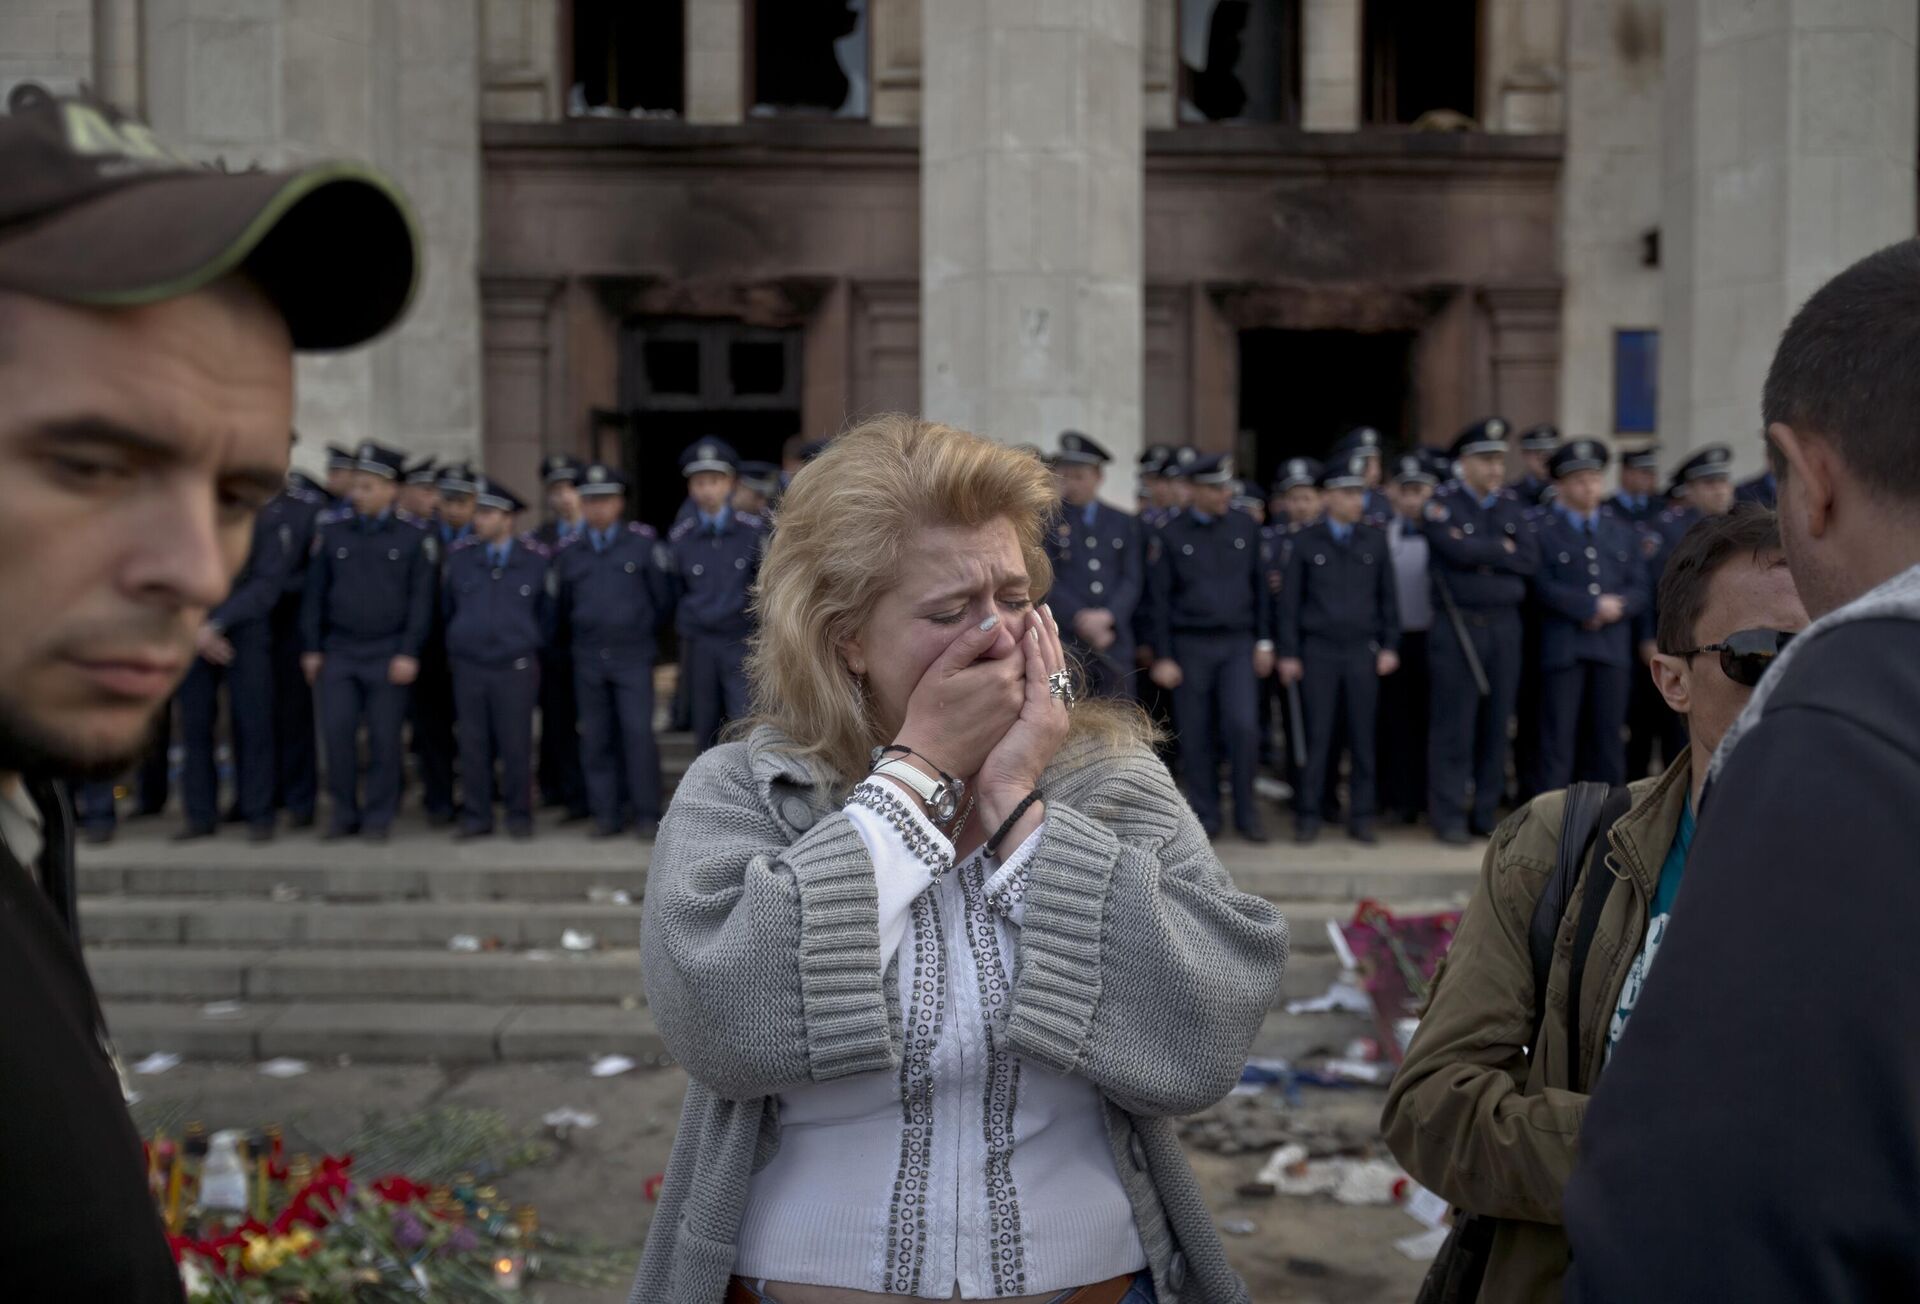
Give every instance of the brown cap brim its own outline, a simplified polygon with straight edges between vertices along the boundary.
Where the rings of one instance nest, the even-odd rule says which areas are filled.
[[[419,263],[417,230],[404,197],[379,173],[352,163],[324,163],[293,172],[164,172],[133,180],[11,232],[0,232],[0,286],[57,301],[106,307],[148,304],[190,293],[235,270],[244,270],[270,296],[288,323],[296,350],[338,350],[368,341],[398,320],[413,296]]]

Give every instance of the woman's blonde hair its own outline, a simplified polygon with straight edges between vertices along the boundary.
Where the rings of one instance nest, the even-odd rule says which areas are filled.
[[[781,499],[753,601],[758,626],[746,661],[754,710],[746,725],[769,724],[791,741],[793,753],[818,767],[836,785],[850,784],[869,771],[871,748],[886,743],[862,688],[843,663],[839,647],[861,631],[878,598],[894,584],[903,550],[916,531],[929,526],[977,526],[1005,518],[1016,530],[1036,602],[1049,590],[1054,576],[1042,540],[1060,506],[1051,473],[1036,457],[964,431],[901,414],[877,416],[844,432],[797,474]],[[1152,739],[1154,726],[1136,706],[1103,699],[1082,700],[1073,711],[1071,738],[1119,744]]]

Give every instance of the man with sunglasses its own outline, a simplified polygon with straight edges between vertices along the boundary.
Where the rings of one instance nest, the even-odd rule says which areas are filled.
[[[1390,1148],[1414,1178],[1470,1213],[1498,1220],[1479,1304],[1558,1301],[1569,1249],[1561,1224],[1561,1194],[1576,1161],[1581,1123],[1592,1091],[1629,1020],[1661,946],[1693,841],[1694,815],[1713,748],[1735,719],[1773,655],[1806,622],[1771,513],[1755,510],[1707,521],[1683,539],[1661,584],[1659,646],[1650,671],[1658,692],[1691,725],[1690,746],[1662,775],[1629,785],[1630,802],[1570,894],[1545,1000],[1536,1002],[1529,935],[1536,907],[1559,858],[1567,794],[1545,793],[1508,819],[1494,835],[1482,875],[1388,1100],[1382,1125]],[[1604,891],[1582,968],[1577,1018],[1569,1015],[1572,957],[1567,920],[1578,921],[1594,888]]]
[[[1739,1300],[1748,1304],[1920,1299],[1920,973],[1912,959],[1920,913],[1920,464],[1920,242],[1909,240],[1859,261],[1811,295],[1784,332],[1767,377],[1762,404],[1786,556],[1808,610],[1821,617],[1781,654],[1713,757],[1683,900],[1581,1137],[1582,1159],[1564,1205],[1575,1257],[1568,1298],[1587,1302]],[[1736,667],[1749,654],[1738,631],[1701,631],[1700,645],[1725,644]]]

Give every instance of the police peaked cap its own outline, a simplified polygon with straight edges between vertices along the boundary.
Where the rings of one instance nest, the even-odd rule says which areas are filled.
[[[436,480],[436,466],[435,459],[429,456],[414,464],[405,471],[405,483],[409,485],[433,485]]]
[[[561,452],[547,455],[542,464],[543,483],[550,485],[563,482],[568,483],[577,482],[583,469],[582,464],[576,459]]]
[[[1578,472],[1605,470],[1610,458],[1609,450],[1597,439],[1581,438],[1568,442],[1555,451],[1549,458],[1548,464],[1550,475],[1557,480]]]
[[[1520,436],[1519,444],[1522,450],[1532,452],[1551,453],[1560,447],[1562,442],[1561,433],[1557,427],[1551,424],[1540,424],[1530,428]]]
[[[679,463],[683,476],[690,477],[701,472],[716,472],[733,474],[738,467],[739,459],[734,449],[723,440],[709,437],[697,441],[684,450],[679,459]]]
[[[1212,486],[1229,484],[1234,478],[1234,464],[1230,454],[1221,453],[1196,458],[1186,464],[1181,473],[1193,483]]]
[[[330,443],[326,445],[327,459],[328,470],[357,470],[357,457],[354,449],[335,443]]]
[[[578,483],[578,491],[582,497],[616,495],[624,493],[628,485],[627,479],[622,472],[603,463],[596,462],[584,467]]]
[[[448,463],[442,467],[436,485],[440,493],[455,494],[474,494],[480,478],[474,471],[468,462]]]
[[[1284,463],[1275,482],[1275,492],[1282,493],[1297,487],[1308,487],[1316,485],[1322,468],[1316,459],[1301,457],[1290,459]]]
[[[355,455],[355,470],[368,472],[397,482],[402,477],[405,460],[405,454],[372,441],[365,441],[359,445]]]
[[[1334,445],[1329,458],[1329,463],[1343,460],[1345,455],[1358,452],[1375,457],[1380,456],[1383,441],[1380,432],[1372,426],[1360,426],[1348,431]]]
[[[1054,456],[1055,463],[1100,466],[1112,460],[1108,451],[1088,436],[1078,431],[1069,430],[1062,433],[1059,438],[1059,447]]]
[[[1624,468],[1657,472],[1659,468],[1660,448],[1658,444],[1650,444],[1640,449],[1622,454],[1621,462]]]
[[[1362,489],[1366,487],[1367,462],[1377,454],[1377,450],[1370,451],[1360,448],[1351,449],[1344,457],[1331,459],[1318,478],[1322,489],[1348,488]]]
[[[1396,458],[1394,462],[1393,482],[1397,484],[1414,483],[1437,484],[1437,477],[1426,458],[1419,453],[1407,453]]]
[[[1732,450],[1726,445],[1717,443],[1703,446],[1681,464],[1676,473],[1675,479],[1679,482],[1689,482],[1703,478],[1727,477],[1731,475]]]
[[[1503,454],[1507,451],[1509,430],[1507,422],[1496,416],[1486,418],[1469,426],[1457,435],[1450,447],[1451,456],[1456,460],[1471,455],[1492,453]]]
[[[773,495],[779,488],[780,467],[772,463],[761,461],[746,461],[739,464],[739,474],[742,484],[767,496]]]
[[[490,507],[504,512],[513,513],[525,510],[526,504],[508,488],[490,477],[483,475],[476,478],[476,505],[480,507]]]

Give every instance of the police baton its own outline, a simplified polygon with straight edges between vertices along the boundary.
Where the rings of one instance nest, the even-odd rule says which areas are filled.
[[[1480,696],[1488,698],[1491,694],[1491,686],[1484,667],[1473,644],[1460,611],[1444,576],[1435,571],[1432,576],[1435,586],[1441,597],[1449,621],[1453,629]]]
[[[1297,769],[1304,770],[1307,762],[1307,751],[1304,727],[1304,720],[1298,681],[1284,683],[1289,724],[1289,740],[1292,759]]]

